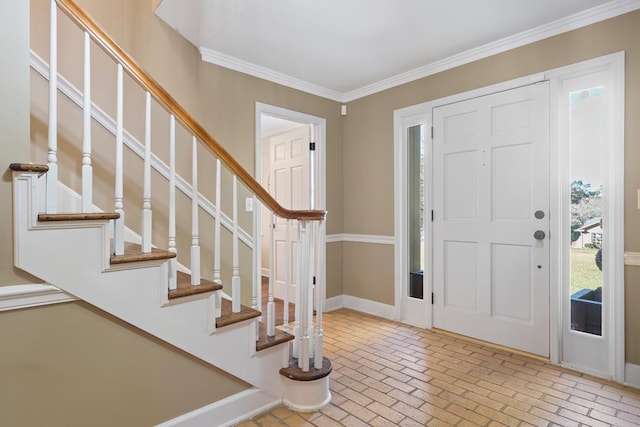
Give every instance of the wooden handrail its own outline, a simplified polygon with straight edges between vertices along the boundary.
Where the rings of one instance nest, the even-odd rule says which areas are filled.
[[[172,114],[203,143],[212,150],[229,169],[233,173],[271,210],[280,217],[287,219],[305,220],[312,221],[324,220],[326,216],[326,211],[320,210],[295,210],[284,208],[255,179],[242,165],[225,150],[217,140],[213,137],[163,88],[151,77],[110,37],[79,7],[71,0],[56,0],[60,9],[78,25],[90,34],[96,43],[107,53],[123,66],[130,76],[153,95],[156,100],[160,103]]]

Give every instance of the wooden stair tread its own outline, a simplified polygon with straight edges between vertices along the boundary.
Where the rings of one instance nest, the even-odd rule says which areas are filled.
[[[42,222],[63,221],[72,221],[95,220],[110,220],[117,219],[121,216],[117,213],[113,212],[96,212],[94,213],[58,213],[52,214],[42,213],[38,214],[38,221]]]
[[[124,247],[124,255],[111,255],[110,260],[111,264],[120,264],[143,261],[168,259],[175,258],[176,254],[172,252],[155,248],[154,247],[150,253],[143,253],[141,245],[130,242],[125,242]]]
[[[46,173],[49,169],[48,165],[44,164],[22,163],[10,163],[10,170],[18,172],[31,172]]]
[[[261,322],[259,324],[259,337],[260,337],[256,343],[256,351],[260,351],[277,345],[283,343],[293,340],[294,336],[284,331],[277,328],[275,330],[275,334],[272,338],[267,336],[267,329],[265,324]]]
[[[298,359],[292,357],[289,361],[289,366],[285,368],[281,368],[279,372],[281,375],[292,380],[299,381],[311,381],[323,378],[327,376],[331,373],[332,369],[331,361],[327,358],[323,356],[323,364],[321,369],[314,369],[314,362],[312,358],[310,361],[310,368],[308,372],[304,372],[301,368],[298,367]]]
[[[237,313],[232,312],[232,302],[225,298],[221,298],[221,316],[216,319],[216,326],[218,328],[241,322],[247,320],[259,317],[261,314],[261,312],[245,306],[241,304],[241,310]]]
[[[191,284],[191,275],[181,272],[177,272],[177,289],[169,291],[168,298],[173,299],[177,298],[220,290],[222,289],[222,285],[217,284],[209,280],[201,278],[200,281],[200,285],[195,286]]]

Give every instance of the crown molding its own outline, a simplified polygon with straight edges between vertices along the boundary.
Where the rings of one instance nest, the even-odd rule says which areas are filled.
[[[640,9],[640,0],[615,0],[604,4],[550,23],[493,42],[408,71],[345,93],[339,92],[256,65],[213,50],[201,47],[200,52],[203,61],[211,63],[285,86],[342,103],[346,103],[370,95],[478,60],[576,29],[639,9]]]
[[[343,94],[343,102],[349,102],[397,86],[475,61],[479,60],[557,35],[596,23],[640,8],[640,0],[616,0],[570,16],[493,42],[397,75]]]
[[[266,80],[311,94],[330,99],[338,102],[342,102],[343,94],[339,92],[299,79],[295,78],[268,68],[257,65],[208,48],[200,47],[199,50],[203,61],[214,64],[243,73]]]

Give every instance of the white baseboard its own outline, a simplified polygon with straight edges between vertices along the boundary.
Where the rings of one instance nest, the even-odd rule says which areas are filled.
[[[344,295],[344,307],[347,308],[391,320],[395,320],[395,306],[381,303],[374,301],[348,295]]]
[[[391,245],[395,244],[395,237],[386,235],[375,235],[353,234],[346,234],[341,234],[326,235],[326,243],[343,242],[367,243],[374,244],[380,244]]]
[[[640,365],[629,363],[625,363],[625,377],[624,381],[625,385],[632,386],[630,387],[640,388]]]
[[[256,415],[260,414],[269,410],[282,403],[282,399],[268,394],[256,388],[251,388],[201,408],[195,410],[157,425],[156,427],[191,427],[214,426],[224,427],[231,426],[245,421]]]
[[[341,295],[330,298],[327,298],[325,305],[325,312],[333,311],[342,308],[346,308],[391,320],[395,320],[395,306],[381,303],[366,299],[356,297],[349,295]]]
[[[23,285],[18,285],[4,286],[0,287],[0,311],[5,311],[65,302],[74,301],[76,298],[51,285],[45,284],[25,284]]]
[[[344,295],[338,295],[338,296],[327,298],[325,302],[325,311],[328,312],[334,311],[339,309],[344,308]]]

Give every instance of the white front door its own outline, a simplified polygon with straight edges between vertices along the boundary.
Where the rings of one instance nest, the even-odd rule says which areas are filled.
[[[302,126],[291,131],[271,137],[269,143],[269,191],[282,206],[291,209],[309,209],[310,205],[309,140],[309,126]],[[286,274],[287,259],[286,255],[288,246],[290,251],[289,274],[290,285],[289,294],[289,301],[295,301],[295,287],[297,243],[297,221],[291,220],[288,225],[286,220],[276,217],[274,228],[274,280],[274,296],[283,300]],[[287,245],[287,225],[289,229],[289,245]]]
[[[544,356],[549,356],[549,90],[547,81],[451,104],[433,109],[433,173],[434,196],[433,251],[434,327]]]

